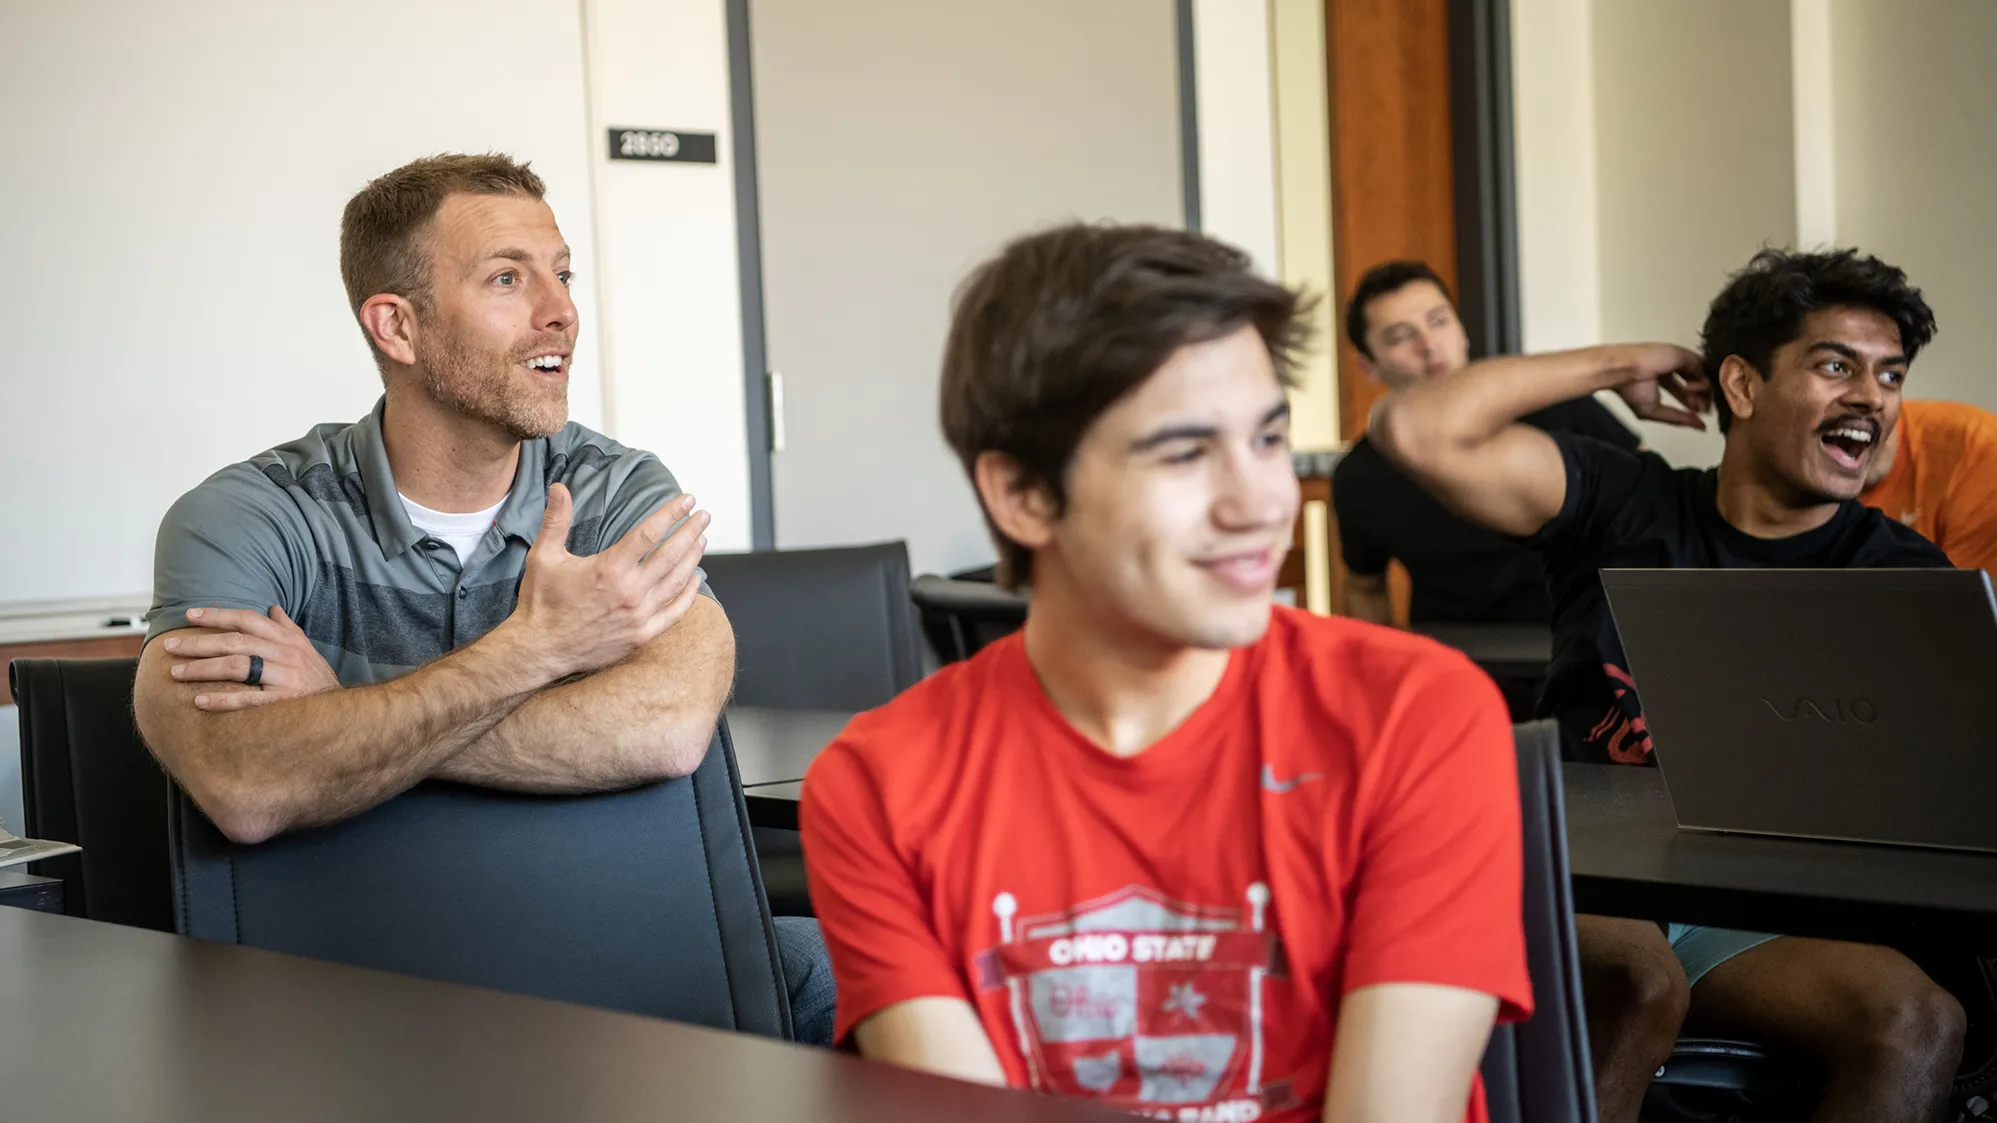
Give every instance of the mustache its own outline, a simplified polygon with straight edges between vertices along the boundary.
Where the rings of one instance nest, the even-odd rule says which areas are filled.
[[[537,339],[514,350],[514,356],[522,361],[542,355],[557,353],[566,356],[573,354],[575,340],[572,336],[555,335]]]
[[[1832,419],[1820,425],[1817,431],[1820,434],[1827,433],[1833,430],[1846,427],[1863,429],[1869,432],[1876,438],[1880,435],[1881,429],[1877,419],[1868,415],[1849,413]]]

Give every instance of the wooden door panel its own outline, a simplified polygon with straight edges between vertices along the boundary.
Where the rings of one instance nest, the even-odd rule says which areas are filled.
[[[1364,270],[1386,260],[1409,258],[1425,261],[1455,289],[1457,277],[1448,0],[1326,0],[1326,17],[1333,179],[1334,268],[1342,329],[1344,301]],[[1381,391],[1358,367],[1358,355],[1341,336],[1337,364],[1342,437],[1349,440],[1363,433],[1368,410]]]

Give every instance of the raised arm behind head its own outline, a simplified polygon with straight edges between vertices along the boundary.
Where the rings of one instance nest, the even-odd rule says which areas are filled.
[[[1409,386],[1380,401],[1369,423],[1369,436],[1379,450],[1461,514],[1502,533],[1518,536],[1534,534],[1559,513],[1566,498],[1566,474],[1558,448],[1548,434],[1519,421],[1527,414],[1602,390],[1615,390],[1639,417],[1703,430],[1700,414],[1711,407],[1712,392],[1696,354],[1666,343],[1603,346],[1542,355],[1502,357],[1475,363],[1457,373]]]

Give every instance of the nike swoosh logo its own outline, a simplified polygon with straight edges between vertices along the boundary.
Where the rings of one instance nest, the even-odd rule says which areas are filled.
[[[1301,773],[1287,780],[1278,780],[1269,764],[1264,764],[1261,773],[1261,784],[1264,790],[1276,794],[1287,794],[1303,783],[1324,779],[1323,773]]]

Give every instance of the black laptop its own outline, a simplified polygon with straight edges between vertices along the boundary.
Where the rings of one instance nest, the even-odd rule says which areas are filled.
[[[1983,570],[1608,570],[1602,579],[1679,823],[1689,829],[1997,851],[1997,608]]]

